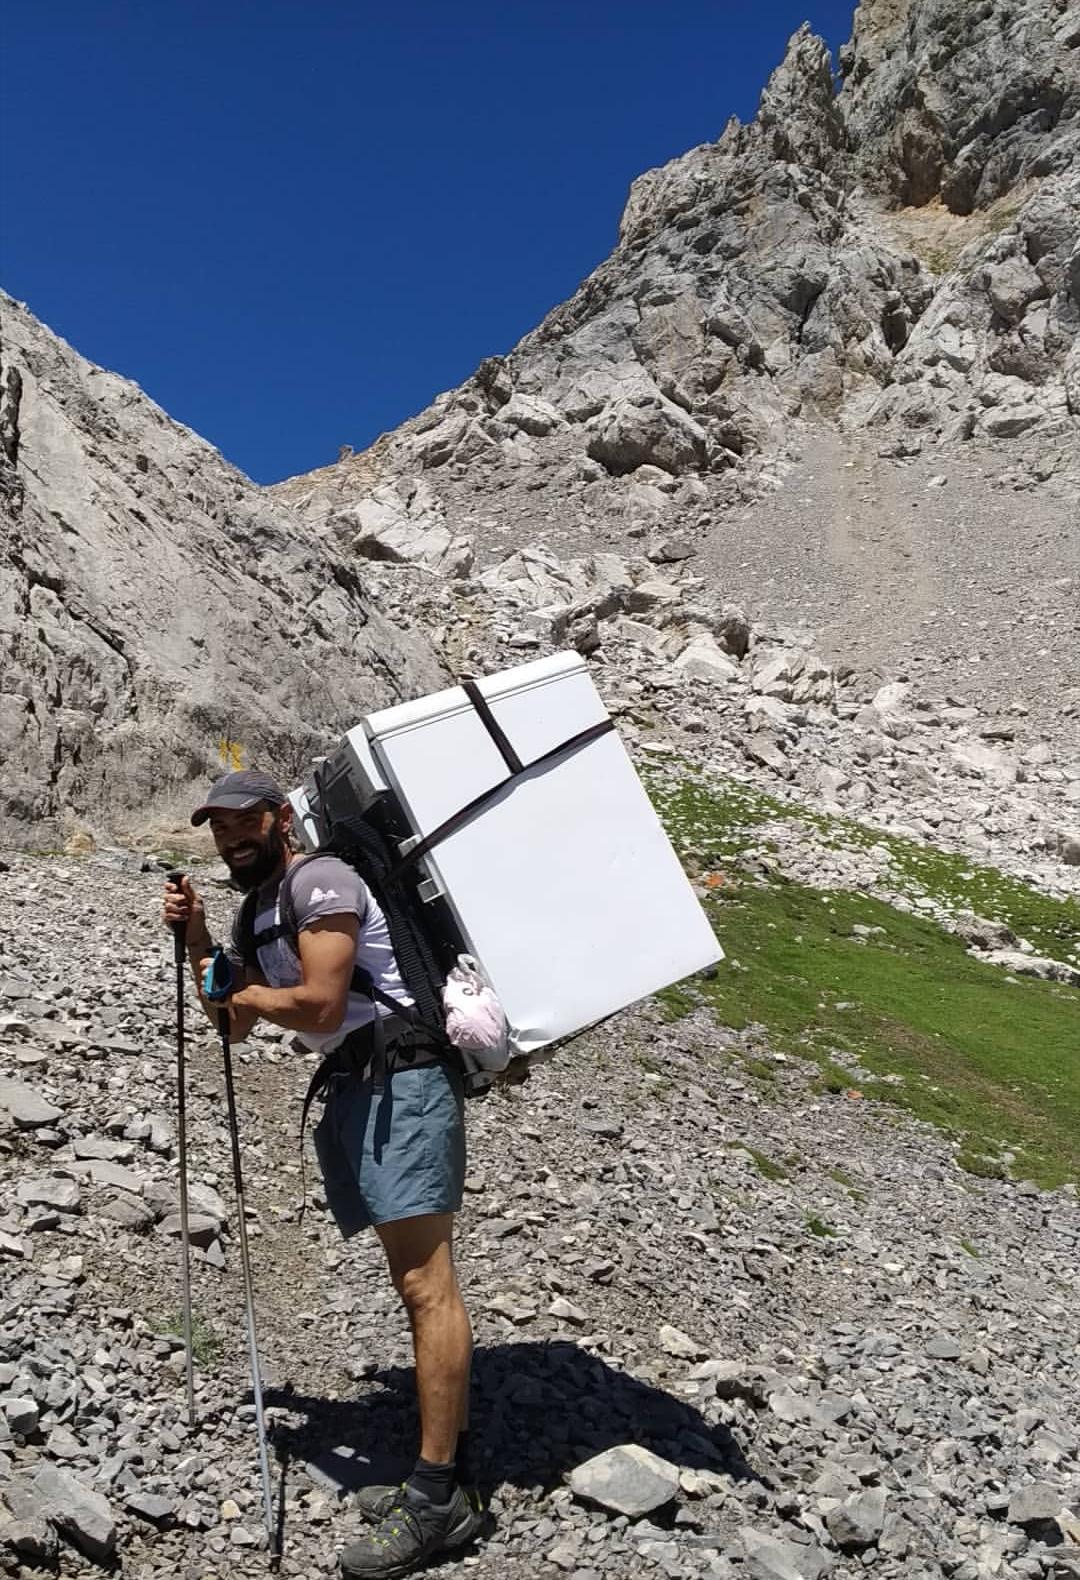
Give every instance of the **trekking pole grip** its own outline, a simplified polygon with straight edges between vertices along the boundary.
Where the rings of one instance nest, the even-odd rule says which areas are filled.
[[[174,939],[174,953],[177,964],[183,964],[186,940],[186,922],[177,922],[172,924],[172,928]],[[166,873],[166,881],[180,890],[185,875],[182,871],[174,870]]]

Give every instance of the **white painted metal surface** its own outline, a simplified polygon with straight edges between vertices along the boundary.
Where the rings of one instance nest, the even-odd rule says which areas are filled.
[[[533,1052],[723,958],[716,939],[618,736],[614,731],[550,765],[521,775],[470,823],[437,846],[425,863],[449,900],[470,950],[481,962],[505,1007],[518,1051]],[[400,800],[416,833],[422,836],[507,775],[504,759],[463,690],[457,687],[368,716],[364,728],[376,765]],[[520,758],[527,764],[607,715],[581,657],[561,653],[481,680],[480,689]]]

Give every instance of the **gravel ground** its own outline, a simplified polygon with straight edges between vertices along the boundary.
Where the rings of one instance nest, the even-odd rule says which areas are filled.
[[[754,1030],[737,1036],[696,1017],[671,1024],[646,1005],[580,1040],[521,1089],[470,1106],[471,1165],[460,1239],[461,1275],[477,1330],[473,1423],[496,1520],[491,1538],[457,1565],[490,1577],[787,1576],[1076,1576],[1080,1490],[1079,1211],[1074,1188],[1053,1193],[966,1176],[942,1136],[865,1097],[820,1095],[807,1069],[771,1054]],[[97,1574],[87,1544],[115,1541],[116,1572],[138,1578],[266,1573],[219,1055],[209,1030],[192,1033],[189,1149],[209,1227],[193,1273],[199,1329],[212,1351],[198,1373],[198,1430],[186,1428],[182,1356],[166,1329],[179,1310],[177,1245],[163,1221],[176,1185],[171,957],[155,920],[161,872],[139,872],[139,858],[105,852],[78,862],[16,855],[0,878],[0,1086],[0,1162],[4,1288],[0,1303],[0,1492],[46,1549],[42,1468],[57,1466],[107,1503],[60,1541],[61,1576]],[[416,1427],[406,1328],[371,1242],[342,1246],[317,1194],[299,1223],[298,1105],[306,1074],[275,1034],[239,1052],[238,1075],[259,1319],[285,1546],[283,1575],[326,1576],[352,1523],[342,1488],[407,1467]],[[674,1497],[650,1517],[630,1521],[574,1497],[564,1480],[571,1469],[613,1445],[637,1442],[670,1464]],[[18,1559],[2,1526],[9,1574],[50,1572]]]

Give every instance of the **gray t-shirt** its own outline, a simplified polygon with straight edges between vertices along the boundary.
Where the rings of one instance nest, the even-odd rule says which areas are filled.
[[[355,915],[360,923],[355,961],[370,974],[378,990],[407,1006],[413,1003],[403,983],[393,951],[384,914],[359,875],[347,863],[332,855],[307,858],[289,883],[298,931],[333,915]],[[295,987],[302,979],[301,962],[291,940],[283,936],[257,949],[258,966],[271,987]],[[375,1009],[370,999],[350,991],[344,1021],[337,1031],[322,1036],[312,1033],[295,1034],[311,1049],[329,1050],[355,1028],[373,1021]],[[261,887],[255,905],[254,930],[256,934],[280,923],[277,882]],[[240,954],[235,922],[231,956],[239,963]]]

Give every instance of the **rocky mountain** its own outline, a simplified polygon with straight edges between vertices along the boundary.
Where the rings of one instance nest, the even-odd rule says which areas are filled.
[[[975,687],[980,705],[1047,686],[1077,700],[1075,487],[1080,442],[1080,12],[1065,0],[863,0],[836,80],[824,43],[802,28],[763,93],[757,117],[633,183],[614,253],[506,357],[489,357],[470,380],[358,457],[261,491],[122,379],[90,366],[9,298],[0,298],[0,614],[1,833],[50,844],[79,824],[104,830],[173,814],[177,791],[238,751],[275,760],[288,772],[366,706],[437,684],[442,672],[406,604],[388,587],[391,623],[373,602],[371,559],[412,562],[448,578],[483,612],[487,595],[477,576],[533,544],[556,554],[678,546],[719,604],[732,597],[772,621],[810,620],[828,657],[889,681],[927,655],[954,691]],[[1024,680],[1017,686],[998,649],[970,665],[925,630],[958,583],[972,625],[1006,616],[1020,640]],[[919,508],[945,457],[964,477],[945,511]],[[1040,525],[1021,543],[1004,488],[1036,492],[1024,518]],[[1015,591],[1019,605],[1001,611],[1001,584]]]
[[[543,527],[554,545],[625,533],[657,506],[641,485],[668,490],[667,508],[704,540],[715,515],[771,483],[776,461],[824,423],[857,434],[902,459],[927,446],[1013,442],[1012,458],[1044,476],[1072,465],[1080,443],[1080,11],[1067,0],[863,0],[841,60],[839,92],[826,46],[804,26],[762,95],[757,117],[633,183],[614,253],[507,356],[485,360],[471,379],[362,454],[280,486],[275,495],[361,554],[412,552],[434,565],[460,570],[470,551],[463,534],[494,555],[528,523]]]
[[[295,769],[320,742],[336,738],[364,707],[431,687],[441,672],[422,636],[392,628],[370,604],[355,567],[223,460],[211,446],[172,420],[129,382],[88,364],[9,297],[0,295],[0,838],[49,847],[83,827],[99,831],[167,815],[176,794],[238,752]]]
[[[369,705],[570,645],[583,652],[727,952],[724,968],[594,1028],[521,1085],[469,1106],[470,1164],[456,1253],[476,1332],[471,1434],[494,1529],[458,1569],[493,1580],[1076,1580],[1080,1575],[1080,1258],[1075,1031],[1080,995],[1080,118],[1080,6],[1061,0],[862,0],[837,84],[824,44],[802,29],[764,93],[757,118],[634,183],[615,252],[539,329],[366,453],[262,491],[125,381],[88,364],[10,298],[0,297],[0,842],[0,926],[0,1574],[252,1580],[267,1574],[220,1051],[208,1025],[188,1017],[196,1423],[188,1424],[180,1333],[173,960],[157,907],[190,785],[239,753],[289,772]],[[263,1024],[234,1055],[283,1576],[327,1580],[356,1524],[349,1491],[406,1470],[416,1444],[409,1336],[373,1239],[342,1245],[309,1168],[305,1217],[296,1144],[304,1070],[290,1038]],[[223,870],[193,863],[219,936],[231,911]]]

